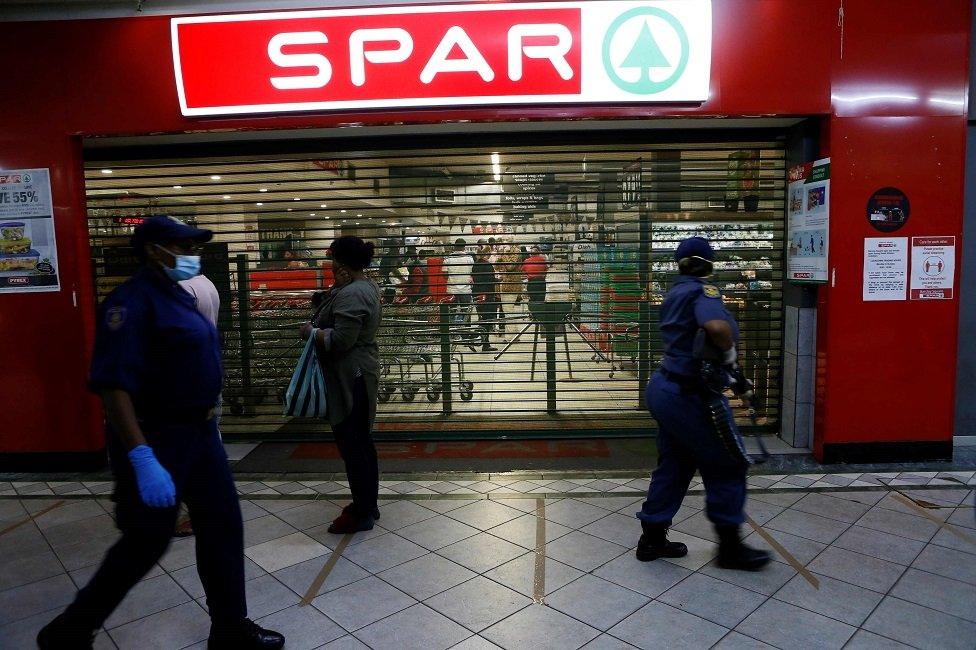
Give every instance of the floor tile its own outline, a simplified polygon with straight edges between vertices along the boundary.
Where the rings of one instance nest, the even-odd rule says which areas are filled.
[[[344,557],[368,571],[376,573],[426,554],[427,550],[393,533],[388,533],[349,547],[344,552]]]
[[[286,510],[278,514],[279,518],[298,530],[306,530],[313,527],[329,523],[341,513],[341,508],[334,504],[326,501],[318,501]]]
[[[298,595],[304,597],[310,587],[329,559],[331,555],[325,555],[296,564],[277,571],[273,575],[282,583]],[[340,557],[333,567],[316,595],[325,593],[362,579],[370,575],[366,570],[351,562],[344,557]]]
[[[730,631],[718,644],[713,647],[713,650],[774,650],[775,647],[761,641],[752,638],[735,631]]]
[[[244,522],[244,544],[245,548],[267,542],[296,532],[295,528],[273,515],[267,514]]]
[[[369,647],[360,641],[355,637],[351,635],[346,635],[320,647],[318,650],[370,650]]]
[[[335,549],[346,535],[340,534],[330,533],[328,529],[332,522],[307,529],[303,532],[325,546],[330,549]],[[385,534],[390,531],[378,524],[374,524],[373,528],[367,531],[362,531],[356,532],[350,540],[347,546],[351,547],[374,538]]]
[[[34,521],[38,528],[43,531],[64,524],[88,519],[106,514],[99,504],[91,499],[68,501],[62,505],[39,516],[35,517]]]
[[[443,514],[474,503],[481,499],[432,499],[421,502],[422,506],[437,513]],[[514,500],[505,500],[501,503],[509,504],[509,501],[516,501]]]
[[[35,582],[5,590],[0,593],[0,626],[11,622],[64,606],[73,600],[76,590],[74,584],[66,573]]]
[[[11,561],[4,560],[3,564],[0,568],[0,592],[5,590],[34,582],[62,574],[64,570],[56,555],[44,544],[31,548],[34,552]]]
[[[473,536],[437,550],[438,555],[445,557],[477,573],[482,573],[524,554],[526,549],[489,533],[480,533]]]
[[[377,578],[370,577],[319,596],[311,602],[315,607],[348,631],[352,632],[372,623],[390,616],[415,604],[416,600]]]
[[[502,524],[523,515],[521,511],[492,500],[481,500],[472,504],[450,511],[448,516],[463,523],[483,531]]]
[[[953,534],[947,529],[940,529],[931,540],[931,543],[941,547],[945,547],[976,555],[976,546],[967,540],[959,537]]]
[[[249,617],[256,619],[276,612],[298,603],[299,597],[271,575],[263,575],[245,582],[245,587]]]
[[[750,637],[761,640],[780,648],[814,648],[823,649],[842,648],[858,628],[771,598],[736,627],[736,630]]]
[[[671,527],[672,529],[686,534],[713,542],[717,542],[718,538],[713,525],[708,519],[705,512],[698,512]]]
[[[930,544],[924,549],[912,563],[912,567],[946,577],[976,585],[976,557],[962,552]]]
[[[965,620],[893,597],[887,596],[863,625],[864,629],[925,650],[972,650],[973,639],[976,639],[976,624]]]
[[[800,492],[778,493],[763,493],[750,491],[748,495],[749,501],[760,501],[780,506],[785,508],[790,506],[804,497],[806,493]]]
[[[763,525],[784,511],[784,507],[775,504],[771,504],[760,501],[754,501],[747,504],[745,509],[749,517],[759,525]]]
[[[626,553],[595,570],[592,574],[604,579],[652,598],[655,598],[691,574],[691,570],[666,562],[659,561],[647,562],[639,562],[632,553]]]
[[[633,650],[633,646],[608,634],[602,634],[583,646],[581,650]]]
[[[100,563],[108,549],[117,541],[121,534],[116,532],[116,535],[91,539],[84,539],[74,544],[61,547],[54,550],[66,570],[72,571]],[[0,557],[11,559],[5,551],[0,550]],[[190,562],[196,561],[192,558]]]
[[[764,529],[764,532],[775,540],[800,562],[803,566],[812,560],[828,546],[824,544],[788,533],[770,529]],[[744,542],[749,546],[769,552],[773,560],[785,563],[788,561],[768,544],[765,539],[750,527],[749,529],[744,528],[743,532],[753,531],[744,538]]]
[[[420,603],[405,610],[370,625],[358,631],[355,635],[372,648],[396,648],[400,650],[445,650],[455,645],[471,635],[470,631],[439,613]]]
[[[518,592],[529,597],[534,597],[534,577],[536,553],[528,553],[524,555],[485,573],[485,576]],[[545,594],[550,594],[582,575],[581,571],[547,557],[545,561]]]
[[[633,515],[628,516],[620,513],[613,513],[584,527],[580,531],[629,548],[635,547],[641,534],[640,521]]]
[[[908,569],[891,591],[890,595],[974,622],[976,622],[976,586],[916,569]]]
[[[619,512],[635,519],[635,513],[640,509],[640,505],[644,499],[630,496],[609,496],[605,497],[579,498],[578,501],[614,512]]]
[[[825,576],[816,576],[819,581],[819,587],[815,588],[801,576],[797,575],[773,596],[777,599],[855,626],[860,626],[881,600],[884,595],[879,593]]]
[[[487,640],[482,637],[475,635],[452,647],[451,650],[502,650],[496,645]]]
[[[855,525],[843,533],[838,539],[833,542],[834,546],[891,562],[907,566],[914,560],[925,546],[924,542],[913,540],[864,527]]]
[[[968,529],[968,533],[971,537],[976,535],[973,530],[976,529],[976,516],[972,507],[967,508],[959,508],[946,520],[953,525]]]
[[[591,571],[628,551],[628,548],[579,531],[574,531],[546,545],[547,556],[586,572]]]
[[[902,501],[902,495],[895,495],[895,493],[888,493],[875,507],[883,509],[890,510],[913,516],[924,516],[912,505],[908,505]],[[917,498],[927,503],[932,503],[936,505],[946,505],[935,494],[934,489],[932,495],[927,495],[926,491],[914,491],[915,496],[911,498]],[[944,521],[951,515],[953,509],[947,508],[942,509],[932,508],[925,511],[937,519]]]
[[[408,500],[399,500],[380,505],[381,519],[379,523],[387,530],[394,531],[434,517],[437,513]]]
[[[824,493],[809,493],[793,505],[790,509],[814,514],[848,523],[854,523],[869,510],[870,506],[847,500],[839,499]]]
[[[858,520],[857,525],[864,527],[919,541],[926,542],[930,540],[938,528],[937,524],[925,518],[879,507],[875,507]]]
[[[629,615],[649,602],[648,597],[592,575],[586,574],[546,597],[546,604],[586,624],[603,631],[608,630]]]
[[[810,571],[882,593],[886,593],[894,585],[905,570],[905,567],[887,561],[831,546],[808,565]]]
[[[174,579],[166,574],[138,582],[128,593],[125,598],[105,622],[105,629],[112,629],[151,614],[191,601],[192,599],[179,585]]]
[[[117,533],[114,520],[107,513],[83,519],[53,526],[42,531],[49,544],[56,550],[63,547],[75,544],[79,540],[100,537],[114,537]]]
[[[445,515],[436,515],[433,519],[427,520],[398,529],[397,534],[404,538],[429,550],[433,551],[480,533],[478,529],[454,520]]]
[[[308,504],[313,502],[313,500],[307,499],[262,499],[260,502],[261,507],[273,514],[279,513],[286,510]]]
[[[550,506],[547,505],[545,517],[548,521],[552,521],[565,526],[578,529],[606,516],[606,510],[572,499],[565,499]]]
[[[652,602],[630,616],[609,631],[613,635],[641,649],[676,648],[708,648],[715,644],[727,633],[729,629],[660,602]]]
[[[487,532],[493,535],[519,545],[524,548],[534,550],[536,546],[537,517],[533,514],[528,514],[491,529]],[[545,527],[546,542],[551,542],[571,532],[572,528],[547,520]]]
[[[453,587],[474,577],[475,573],[439,555],[431,553],[384,571],[377,576],[407,594],[418,600],[424,600]]]
[[[171,650],[175,648],[182,648],[207,638],[210,630],[210,619],[202,607],[195,602],[189,602],[132,622],[109,631],[112,640],[121,648],[130,648]]]
[[[341,637],[346,634],[343,629],[315,608],[298,605],[294,605],[255,621],[261,626],[279,632],[285,636],[287,650],[311,650]]]
[[[702,574],[693,574],[660,596],[657,600],[728,628],[733,628],[767,599],[764,595]]]
[[[541,605],[531,605],[483,632],[481,635],[506,650],[524,649],[555,650],[566,650],[579,648],[599,635],[597,630],[549,607]]]
[[[482,576],[477,577],[456,586],[427,600],[425,604],[456,622],[460,623],[473,632],[479,632],[531,604],[532,600],[528,597]]]
[[[797,573],[789,566],[779,562],[772,562],[759,571],[743,571],[723,569],[713,561],[701,569],[701,573],[768,596],[773,594],[791,579]]]
[[[245,549],[245,555],[266,571],[270,573],[312,558],[319,557],[329,552],[327,548],[304,533],[297,532],[292,534],[257,545]]]
[[[907,645],[865,630],[859,629],[854,635],[845,647],[845,650],[911,650],[912,646]]]
[[[784,532],[815,541],[828,544],[832,542],[849,527],[848,523],[831,519],[814,514],[787,509],[767,522],[763,527]]]

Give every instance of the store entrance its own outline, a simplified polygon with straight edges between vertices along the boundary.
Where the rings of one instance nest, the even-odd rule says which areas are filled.
[[[220,322],[227,374],[222,429],[226,437],[279,440],[322,436],[324,423],[281,417],[281,397],[299,351],[297,327],[310,316],[313,296],[333,283],[327,248],[336,236],[353,234],[375,242],[378,256],[369,275],[380,285],[385,305],[380,344],[384,363],[377,428],[383,438],[614,435],[645,433],[654,426],[643,406],[643,385],[661,358],[657,308],[677,268],[670,257],[679,240],[698,233],[710,238],[719,252],[715,281],[742,326],[744,364],[765,403],[761,431],[778,431],[784,234],[785,159],[782,141],[776,137],[632,143],[632,136],[584,141],[568,135],[562,140],[458,144],[435,141],[407,144],[372,141],[356,149],[197,156],[188,153],[91,160],[86,165],[90,236],[98,300],[127,277],[135,262],[127,245],[132,228],[148,215],[170,214],[217,232],[204,258],[204,270],[221,292]]]

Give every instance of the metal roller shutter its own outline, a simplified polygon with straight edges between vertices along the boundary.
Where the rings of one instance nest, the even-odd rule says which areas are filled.
[[[702,233],[720,249],[715,281],[741,325],[743,361],[765,404],[763,431],[778,431],[784,248],[785,157],[782,142],[775,136],[757,141],[698,141],[634,144],[624,140],[576,143],[569,135],[564,142],[456,146],[389,146],[371,141],[371,150],[97,161],[86,163],[89,227],[98,300],[125,279],[135,264],[126,243],[134,225],[147,215],[170,214],[217,232],[205,255],[204,270],[223,294],[220,321],[227,374],[222,431],[230,437],[295,438],[323,434],[323,423],[282,418],[280,397],[298,353],[297,326],[310,315],[312,294],[332,283],[327,247],[338,235],[353,234],[375,242],[378,254],[369,275],[381,285],[386,301],[380,344],[385,365],[377,427],[380,437],[613,434],[645,432],[652,425],[643,407],[643,386],[661,356],[657,308],[676,269],[670,255],[681,238]],[[416,265],[426,272],[424,300],[404,296],[412,285],[401,280]],[[473,309],[449,300],[451,283],[470,285],[475,280]],[[458,238],[473,257],[493,240],[494,244],[471,274],[464,256],[450,255]],[[535,273],[545,266],[545,281],[526,284],[525,270]],[[537,246],[543,258],[525,261]],[[416,248],[420,264],[406,258]]]

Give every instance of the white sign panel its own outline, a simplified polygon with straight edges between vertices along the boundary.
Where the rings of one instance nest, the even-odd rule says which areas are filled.
[[[862,297],[864,301],[902,301],[906,299],[908,265],[908,237],[897,238],[864,238],[864,257]]]
[[[912,238],[912,263],[911,300],[951,300],[954,296],[955,252],[955,236],[924,236]]]
[[[826,158],[791,168],[789,172],[788,201],[788,280],[799,283],[825,283],[828,278],[830,191],[830,159]]]
[[[0,170],[0,293],[14,293],[56,291],[60,290],[49,169],[25,169],[21,170]]]

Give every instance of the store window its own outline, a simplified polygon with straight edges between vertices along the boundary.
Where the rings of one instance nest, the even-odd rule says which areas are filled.
[[[324,424],[281,417],[280,399],[298,352],[297,326],[310,315],[312,296],[333,283],[327,247],[338,235],[355,234],[378,245],[371,276],[380,286],[385,305],[380,348],[384,362],[377,429],[385,437],[441,432],[452,435],[584,434],[644,431],[653,426],[643,406],[643,385],[661,358],[657,309],[677,269],[670,256],[681,238],[698,234],[708,237],[719,251],[715,280],[742,326],[742,358],[763,399],[764,430],[778,431],[784,235],[785,164],[782,144],[776,137],[761,141],[627,144],[622,137],[617,143],[427,147],[203,158],[93,160],[86,170],[90,235],[98,300],[125,278],[136,264],[126,243],[133,226],[150,214],[172,214],[217,232],[205,254],[204,269],[222,291],[221,327],[227,372],[223,429],[227,436],[298,437],[322,432]]]

